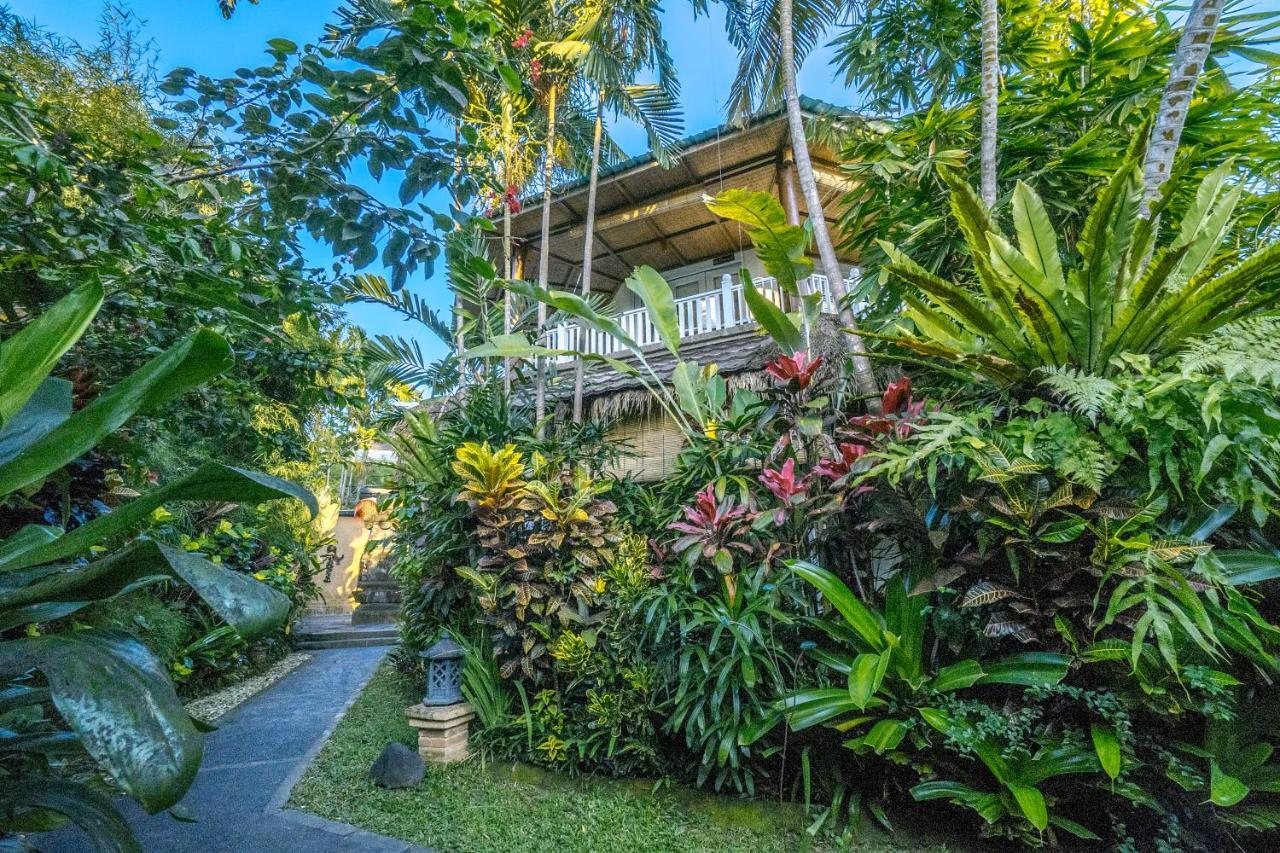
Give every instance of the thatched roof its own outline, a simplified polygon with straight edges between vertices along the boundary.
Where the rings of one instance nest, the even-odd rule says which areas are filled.
[[[616,165],[599,179],[593,269],[593,291],[613,292],[637,265],[649,265],[661,271],[739,251],[750,244],[738,227],[711,214],[702,203],[703,194],[713,195],[727,188],[753,189],[784,196],[784,167],[790,160],[789,134],[783,112],[764,114],[740,127],[724,125],[684,139],[677,165],[665,170],[648,154]],[[549,279],[554,288],[578,290],[583,253],[587,182],[576,180],[556,188],[552,200]],[[513,217],[512,232],[523,261],[523,276],[530,279],[538,268],[541,219],[540,199],[531,199],[520,214]],[[824,215],[834,222],[840,197],[853,185],[840,172],[835,154],[820,145],[811,144],[810,150],[824,202]],[[809,119],[853,115],[828,104],[805,98],[801,104]],[[793,192],[801,218],[809,215],[798,187]]]

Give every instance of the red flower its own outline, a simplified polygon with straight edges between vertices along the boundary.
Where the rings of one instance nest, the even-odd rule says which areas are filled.
[[[533,34],[531,30],[527,29],[511,43],[512,48],[523,50],[528,44]]]
[[[827,477],[833,480],[837,480],[849,474],[854,464],[867,452],[867,448],[863,445],[845,442],[838,444],[839,458],[830,458],[821,460],[814,468],[814,473],[819,476]]]
[[[765,372],[780,382],[786,383],[794,380],[801,391],[807,388],[825,360],[820,356],[810,362],[808,352],[800,351],[791,356],[783,355],[765,367]]]
[[[911,400],[911,382],[909,378],[904,376],[889,385],[885,390],[882,397],[882,411],[886,414],[897,413],[902,407],[904,402],[909,404]]]
[[[530,75],[532,80],[535,84],[540,81],[542,70],[542,65],[539,59],[534,58],[531,62],[530,67]]]
[[[765,469],[759,476],[759,481],[780,501],[785,504],[793,504],[796,498],[804,498],[807,485],[806,478],[797,479],[795,475],[795,459],[788,459],[780,470],[774,469]]]
[[[505,194],[505,203],[513,215],[519,214],[522,210],[522,206],[518,196],[518,191],[515,185],[508,185]]]
[[[668,528],[686,534],[674,542],[674,549],[684,555],[695,549],[703,557],[715,560],[718,567],[732,565],[729,549],[750,552],[751,547],[741,539],[749,530],[752,515],[746,506],[737,505],[733,498],[727,495],[723,500],[717,501],[713,484],[708,484],[696,497],[693,505],[684,508],[685,520],[671,523]]]

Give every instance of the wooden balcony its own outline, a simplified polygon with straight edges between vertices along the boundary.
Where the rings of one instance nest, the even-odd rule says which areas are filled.
[[[721,333],[739,327],[755,326],[755,322],[745,302],[741,280],[735,283],[732,276],[724,274],[719,288],[676,299],[675,304],[681,341]],[[553,349],[578,351],[609,356],[626,352],[626,347],[614,336],[587,329],[585,346],[579,346],[580,327],[571,322],[550,326],[545,333],[545,345]],[[656,347],[662,343],[657,328],[650,322],[646,308],[625,311],[616,318],[622,329],[643,348]],[[836,307],[826,275],[814,274],[801,282],[802,291],[821,293],[822,297],[821,309],[823,313],[836,314]],[[752,279],[756,289],[776,305],[782,306],[782,293],[775,279],[770,276]],[[846,290],[852,290],[858,282],[858,271],[853,269],[845,280]],[[559,361],[571,361],[573,356],[560,356]]]

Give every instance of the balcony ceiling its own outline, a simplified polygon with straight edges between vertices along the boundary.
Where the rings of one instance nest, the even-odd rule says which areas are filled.
[[[676,166],[666,170],[649,159],[640,160],[600,179],[597,195],[597,215],[593,259],[593,291],[614,292],[635,266],[649,265],[661,271],[728,254],[750,245],[737,225],[712,215],[702,202],[703,194],[713,195],[723,189],[742,188],[779,194],[779,170],[790,144],[784,115],[773,113],[741,129],[721,129],[691,138]],[[558,288],[577,290],[580,286],[587,193],[586,182],[574,181],[552,197],[549,281]],[[540,199],[531,199],[513,221],[512,233],[524,253],[524,278],[536,279],[539,261],[541,213]],[[814,146],[812,154],[828,221],[837,217],[839,200],[851,184],[841,176],[830,150]],[[797,186],[797,201],[801,217],[807,216],[806,206]]]

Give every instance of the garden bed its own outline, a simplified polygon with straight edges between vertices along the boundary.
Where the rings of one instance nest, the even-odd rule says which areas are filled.
[[[518,764],[473,761],[430,771],[423,783],[411,790],[384,790],[373,785],[368,774],[370,764],[389,740],[414,745],[415,735],[404,719],[403,709],[415,700],[415,686],[385,664],[370,682],[292,793],[290,806],[381,834],[455,853],[486,851],[586,851],[627,849],[649,851],[795,851],[828,849],[804,833],[808,820],[800,807],[722,797],[675,786],[656,787],[652,781],[569,777]],[[942,851],[946,847],[867,831],[850,849],[861,851]]]

